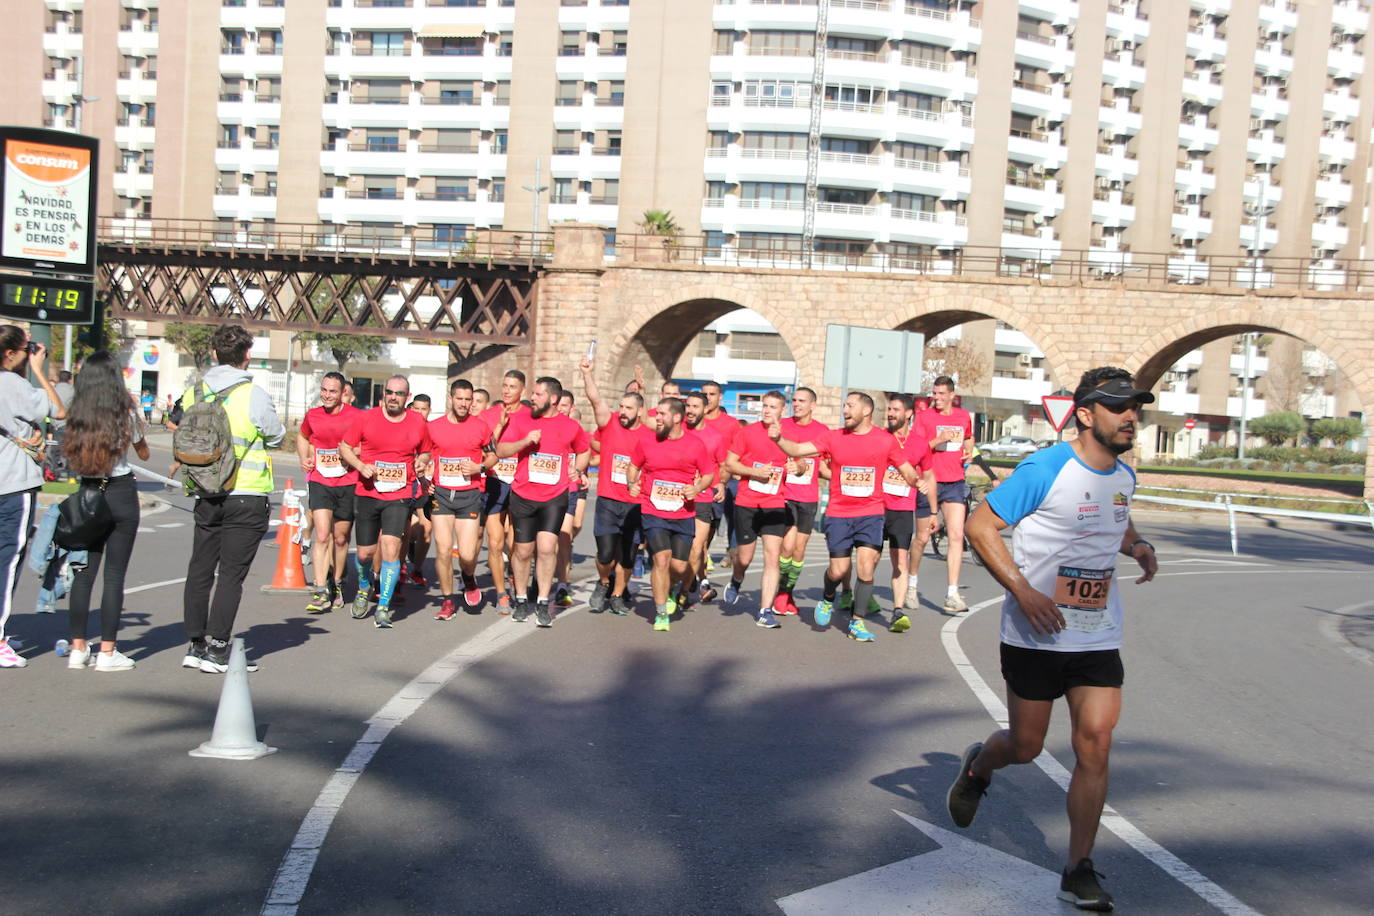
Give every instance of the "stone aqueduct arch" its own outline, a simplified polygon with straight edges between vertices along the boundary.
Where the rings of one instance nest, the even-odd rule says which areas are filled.
[[[542,280],[533,355],[534,366],[569,375],[592,338],[598,340],[597,378],[604,391],[617,390],[637,358],[649,358],[655,368],[644,367],[648,377],[661,376],[706,323],[737,307],[751,308],[777,327],[792,353],[802,379],[816,389],[823,405],[837,405],[839,392],[822,385],[825,326],[830,323],[919,330],[931,336],[963,321],[998,318],[1026,334],[1045,354],[1051,376],[1060,384],[1070,388],[1082,371],[1097,365],[1121,365],[1151,387],[1182,354],[1215,339],[1252,330],[1286,333],[1319,348],[1335,361],[1354,389],[1368,419],[1374,411],[1374,297],[1320,292],[1188,288],[1017,278],[953,278],[887,274],[719,267],[677,262],[663,256],[609,264],[603,262],[601,229],[574,225],[557,225],[556,259]],[[1365,493],[1374,498],[1374,455],[1366,458]]]

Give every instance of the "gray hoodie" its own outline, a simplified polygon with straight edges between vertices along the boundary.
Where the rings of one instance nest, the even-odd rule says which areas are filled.
[[[268,393],[258,386],[252,384],[249,403],[250,418],[262,435],[266,446],[270,449],[280,447],[285,434],[285,428]],[[213,392],[219,392],[243,380],[251,381],[252,376],[247,370],[225,365],[217,365],[204,373],[203,380]],[[230,495],[262,495],[257,493],[235,490]]]

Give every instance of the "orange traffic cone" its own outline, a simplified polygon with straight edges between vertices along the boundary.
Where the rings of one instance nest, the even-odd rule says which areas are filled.
[[[261,591],[269,594],[302,592],[308,589],[304,573],[299,534],[302,523],[301,501],[292,488],[292,481],[288,479],[284,494],[281,519],[276,540],[279,551],[277,567],[272,582],[268,585],[262,586]]]

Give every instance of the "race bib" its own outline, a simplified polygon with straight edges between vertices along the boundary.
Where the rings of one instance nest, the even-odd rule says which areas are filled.
[[[936,431],[937,435],[946,434],[953,436],[952,440],[944,442],[937,446],[937,450],[944,451],[960,451],[962,447],[962,443],[964,436],[964,428],[961,426],[937,426]]]
[[[439,486],[452,489],[466,488],[470,482],[468,477],[460,472],[464,459],[460,458],[454,458],[438,457],[437,462],[437,481]]]
[[[1098,570],[1067,566],[1060,566],[1056,578],[1054,600],[1063,613],[1067,629],[1082,632],[1095,632],[1109,628],[1113,625],[1106,611],[1114,570],[1110,569]]]
[[[611,466],[611,481],[617,484],[627,485],[629,480],[628,474],[631,464],[631,460],[629,456],[622,454],[613,454]]]
[[[804,467],[804,471],[800,474],[794,474],[789,471],[786,477],[786,482],[790,484],[799,485],[809,485],[814,479],[816,459],[812,458],[805,458],[800,460]]]
[[[843,466],[840,473],[841,493],[846,496],[861,498],[872,496],[874,492],[875,474],[875,469],[871,467]]]
[[[885,472],[883,482],[883,493],[902,499],[910,494],[911,488],[906,482],[897,468],[888,465]]]
[[[654,480],[650,495],[650,500],[652,505],[661,511],[670,512],[681,510],[685,504],[685,493],[688,486],[684,483],[661,480]]]
[[[529,456],[527,465],[529,481],[535,484],[555,485],[561,482],[561,470],[564,456],[557,454],[535,452]]]
[[[504,483],[511,484],[514,480],[518,462],[514,456],[509,458],[500,459],[493,465],[492,470],[496,477]]]
[[[315,454],[315,468],[323,478],[337,478],[345,476],[347,472],[341,460],[339,449],[321,449],[317,448]]]
[[[751,478],[748,485],[751,490],[766,495],[775,495],[779,493],[783,474],[782,469],[762,462],[754,462],[752,466],[755,470],[762,469],[768,470],[769,476],[767,480],[761,481]]]
[[[374,461],[376,473],[374,480],[376,492],[393,492],[403,489],[407,484],[407,477],[406,464],[402,462],[394,462]]]

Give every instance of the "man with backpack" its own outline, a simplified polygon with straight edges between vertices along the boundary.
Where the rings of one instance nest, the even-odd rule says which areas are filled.
[[[286,431],[267,392],[253,384],[247,369],[253,338],[245,328],[230,325],[217,328],[209,344],[218,362],[179,399],[182,413],[173,441],[174,457],[183,464],[189,493],[196,497],[194,541],[184,591],[184,623],[190,642],[182,666],[216,674],[227,671],[231,636],[244,581],[270,523],[269,495],[273,489],[272,465],[266,449],[279,447]]]

